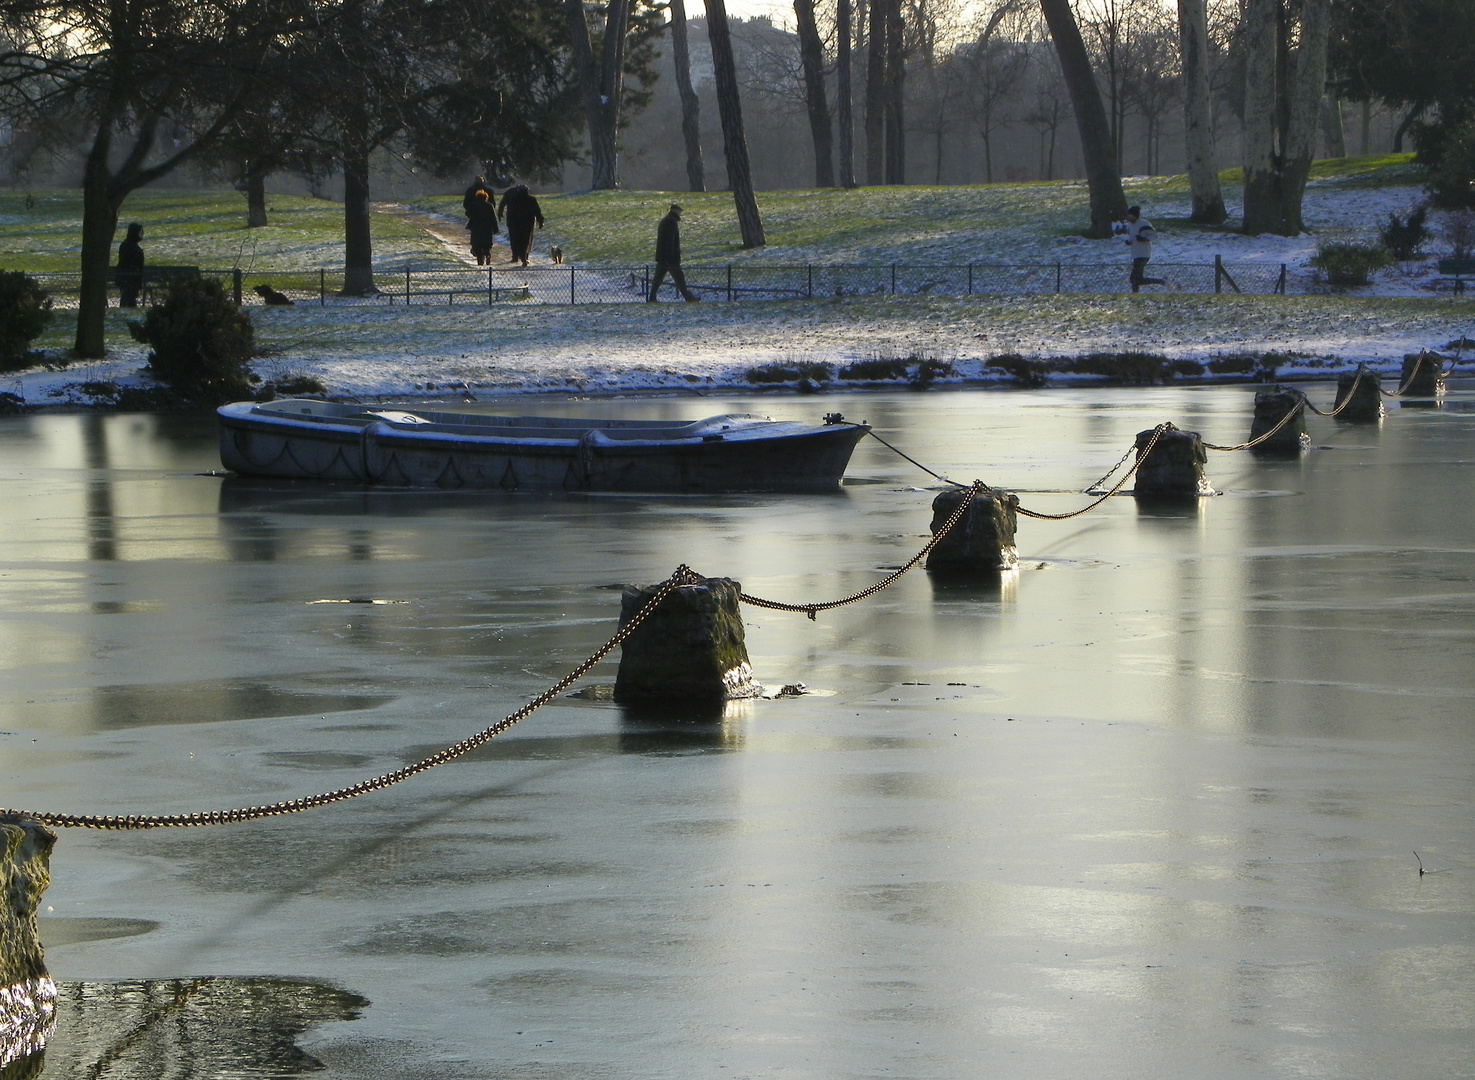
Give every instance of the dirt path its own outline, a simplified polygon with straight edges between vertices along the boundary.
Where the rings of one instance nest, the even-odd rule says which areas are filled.
[[[389,203],[374,203],[373,210],[389,215],[423,230],[441,243],[448,253],[467,265],[476,265],[469,248],[468,232],[460,219],[416,209],[401,204]],[[505,233],[499,233],[495,240],[492,255],[492,269],[511,271],[523,268],[509,261],[510,250],[506,242]],[[530,263],[552,265],[546,257],[539,259],[537,252],[531,252]]]

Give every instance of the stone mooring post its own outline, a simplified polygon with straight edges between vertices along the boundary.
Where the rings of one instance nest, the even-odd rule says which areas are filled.
[[[1426,350],[1414,354],[1406,354],[1403,361],[1399,384],[1404,387],[1404,396],[1431,398],[1439,396],[1445,392],[1444,373],[1445,356]]]
[[[1199,434],[1182,430],[1166,424],[1149,454],[1147,450],[1157,429],[1150,429],[1139,433],[1136,438],[1137,467],[1133,495],[1140,498],[1167,499],[1187,499],[1216,494],[1204,473],[1207,455]]]
[[[0,816],[0,890],[4,890],[0,914],[0,1069],[5,1069],[42,1049],[55,1025],[56,986],[47,973],[35,915],[49,882],[49,858],[57,836],[39,823],[12,816]]]
[[[924,568],[930,572],[957,575],[985,574],[1014,568],[1019,561],[1015,540],[1018,500],[1013,493],[995,490],[978,491],[962,517],[948,534],[928,553]],[[955,488],[942,491],[933,499],[930,529],[935,537],[967,498],[968,488]]]
[[[1333,411],[1340,409],[1337,415],[1337,420],[1349,422],[1367,422],[1381,420],[1385,414],[1381,393],[1381,379],[1377,373],[1361,365],[1357,372],[1339,375]]]
[[[763,688],[753,679],[740,612],[741,584],[729,578],[705,578],[673,590],[624,642],[614,693],[615,700],[624,704],[705,703],[758,696]],[[657,593],[662,585],[630,586],[622,591],[620,626],[624,627]]]
[[[1252,442],[1275,430],[1274,435],[1250,448],[1256,454],[1297,454],[1307,447],[1310,441],[1305,418],[1305,396],[1297,390],[1278,386],[1272,390],[1257,392],[1254,401],[1254,413],[1248,441]],[[1283,420],[1287,421],[1277,431],[1276,428]]]

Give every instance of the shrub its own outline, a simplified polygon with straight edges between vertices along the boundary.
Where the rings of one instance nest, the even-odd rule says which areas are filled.
[[[34,279],[19,271],[0,271],[0,370],[9,371],[29,366],[29,346],[53,321],[52,301],[45,289]]]
[[[1018,354],[1009,353],[996,356],[988,362],[987,367],[1004,371],[1022,386],[1033,388],[1042,388],[1048,384],[1047,369],[1042,362],[1028,359]]]
[[[1440,232],[1442,239],[1450,246],[1450,257],[1459,260],[1475,257],[1475,209],[1463,208],[1450,211],[1445,214]]]
[[[1211,359],[1207,364],[1207,370],[1214,374],[1248,374],[1257,368],[1258,362],[1255,357],[1247,355],[1233,355]]]
[[[207,278],[176,278],[166,283],[163,302],[150,306],[143,321],[131,321],[128,328],[134,339],[152,347],[147,363],[152,374],[168,386],[206,404],[240,399],[250,395],[248,363],[254,351],[253,327],[248,316],[239,310],[218,280]]]
[[[832,365],[822,361],[808,361],[789,366],[780,363],[776,363],[748,369],[745,374],[746,381],[755,385],[776,384],[801,381],[806,379],[813,383],[823,383],[829,381],[833,370]]]
[[[908,360],[893,358],[873,358],[849,364],[840,369],[839,376],[842,380],[876,381],[898,380],[908,376]]]
[[[1370,274],[1392,264],[1393,258],[1387,250],[1381,247],[1351,243],[1323,243],[1309,261],[1310,265],[1323,273],[1330,284],[1346,286],[1369,285]]]
[[[1379,237],[1384,247],[1398,260],[1410,260],[1417,256],[1420,246],[1433,235],[1425,223],[1428,212],[1428,204],[1420,204],[1410,210],[1402,221],[1397,214],[1390,214],[1388,222],[1379,230]]]
[[[956,373],[953,364],[949,361],[932,358],[915,358],[916,367],[909,376],[909,384],[916,389],[925,389],[929,386],[938,378],[951,377]]]
[[[1135,351],[1116,353],[1094,353],[1066,362],[1066,369],[1077,373],[1103,376],[1114,381],[1134,385],[1153,385],[1164,376],[1166,360],[1161,356]]]

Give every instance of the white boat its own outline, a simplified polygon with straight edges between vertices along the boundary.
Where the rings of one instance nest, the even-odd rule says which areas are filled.
[[[703,493],[760,491],[808,492],[836,489],[856,444],[870,429],[832,414],[822,426],[745,414],[718,415],[695,421],[631,420],[501,416],[404,406],[369,407],[304,399],[282,399],[266,403],[238,402],[217,409],[221,460],[225,468],[246,476],[346,481],[375,485],[518,490]]]

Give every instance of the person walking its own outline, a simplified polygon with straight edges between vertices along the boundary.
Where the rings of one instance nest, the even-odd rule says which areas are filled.
[[[476,198],[476,192],[485,192],[489,200],[494,200],[495,194],[487,184],[484,177],[479,175],[475,179],[471,186],[466,189],[463,198],[463,207],[468,217],[470,216],[472,205]]]
[[[678,204],[672,204],[667,214],[661,220],[658,226],[655,256],[655,272],[647,298],[648,302],[655,303],[660,286],[668,272],[681,296],[688,302],[697,302],[700,298],[689,290],[681,266],[681,250],[679,228],[682,209]]]
[[[1125,244],[1129,247],[1132,257],[1132,267],[1130,279],[1132,293],[1137,293],[1143,284],[1164,285],[1164,278],[1145,278],[1146,267],[1152,255],[1152,243],[1155,233],[1151,223],[1141,216],[1140,207],[1135,205],[1128,208],[1124,222],[1119,224],[1115,231],[1126,236]]]
[[[517,184],[502,195],[499,212],[506,225],[512,253],[511,262],[520,262],[523,267],[528,266],[534,227],[544,227],[544,219],[538,202],[526,185]]]
[[[129,223],[125,240],[119,244],[115,277],[120,297],[120,307],[133,308],[137,306],[137,298],[142,286],[145,260],[141,244],[143,228],[140,222]]]
[[[496,210],[487,191],[479,189],[469,200],[467,210],[471,250],[478,266],[491,265],[494,239],[498,231]]]

